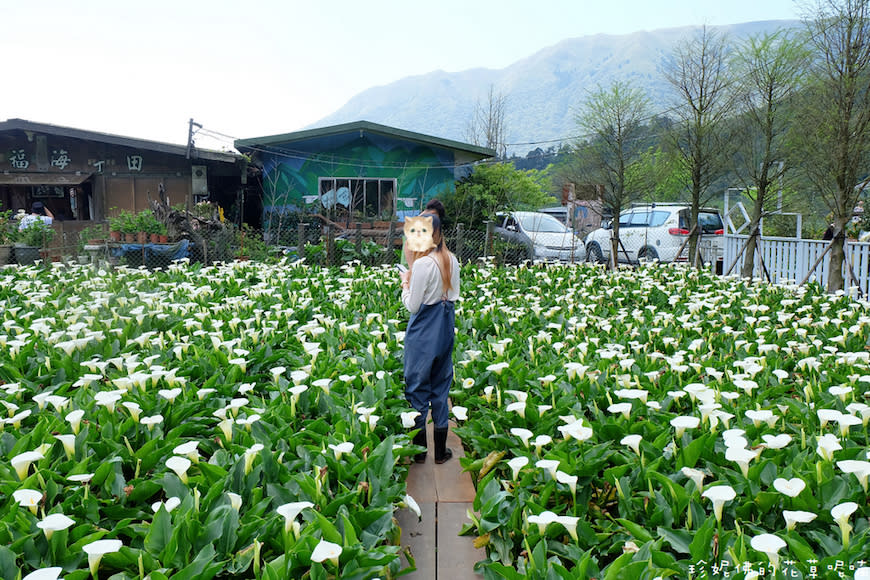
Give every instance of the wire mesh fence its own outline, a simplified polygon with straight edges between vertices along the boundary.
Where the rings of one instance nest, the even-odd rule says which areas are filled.
[[[241,228],[231,225],[193,231],[174,238],[141,232],[112,238],[106,224],[95,224],[83,227],[72,222],[61,222],[49,227],[42,238],[11,247],[0,244],[0,265],[60,262],[97,263],[115,266],[162,268],[178,260],[207,264],[237,260],[263,261],[304,258],[307,262],[324,266],[335,266],[355,260],[367,265],[391,264],[402,261],[402,222],[356,222],[341,226],[321,221],[285,220],[268,224],[263,229]],[[655,232],[649,228],[621,228],[616,247],[616,263],[636,264],[644,260],[698,264],[722,271],[722,235],[701,235],[695,248],[688,243],[688,232]],[[508,237],[491,223],[484,229],[470,228],[458,222],[444,231],[447,246],[464,264],[486,258],[498,264],[518,264],[536,259],[538,249],[529,241],[522,243]],[[598,229],[584,239],[573,237],[580,251],[571,253],[571,259],[602,263],[612,262],[612,230]]]
[[[273,261],[304,258],[307,262],[324,266],[336,266],[355,260],[367,265],[393,264],[402,261],[403,234],[401,222],[355,223],[343,228],[319,223],[297,222],[290,227],[257,229],[228,226],[223,230],[172,239],[154,234],[129,234],[113,237],[104,223],[76,229],[67,222],[56,227],[40,241],[0,246],[0,266],[8,264],[45,264],[56,262],[153,268],[163,268],[178,260],[207,264],[237,260]],[[519,263],[532,257],[529,247],[504,240],[489,230],[470,229],[459,223],[445,231],[446,246],[464,263],[487,258],[499,263]]]

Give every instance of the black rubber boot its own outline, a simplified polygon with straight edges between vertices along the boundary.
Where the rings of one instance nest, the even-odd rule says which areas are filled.
[[[448,431],[448,427],[436,427],[433,431],[434,435],[435,457],[435,464],[442,464],[452,458],[453,454],[451,449],[446,448],[446,442]]]
[[[428,445],[425,418],[421,416],[416,419],[415,428],[419,430],[412,440],[413,444],[426,448],[428,447]],[[414,458],[415,463],[421,464],[425,462],[427,457],[427,452],[425,451],[415,455]]]

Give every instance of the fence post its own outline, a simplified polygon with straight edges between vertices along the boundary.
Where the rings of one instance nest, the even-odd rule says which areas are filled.
[[[355,235],[355,243],[356,255],[359,256],[361,255],[362,247],[362,222],[356,222],[355,225],[356,230]]]
[[[326,262],[327,266],[333,266],[335,262],[335,252],[333,234],[333,229],[331,224],[325,224],[326,233],[325,239],[326,245]]]
[[[455,244],[455,254],[460,262],[461,264],[463,261],[464,239],[463,225],[461,222],[456,224],[455,233],[456,237]]]
[[[304,254],[305,238],[306,231],[305,233],[306,224],[301,221],[297,223],[297,254],[302,258]]]
[[[494,235],[495,223],[489,220],[485,222],[486,224],[486,231],[484,243],[484,258],[490,257],[492,251],[492,247]]]
[[[395,226],[395,221],[391,220],[389,225],[387,241],[388,263],[394,263],[394,248]]]

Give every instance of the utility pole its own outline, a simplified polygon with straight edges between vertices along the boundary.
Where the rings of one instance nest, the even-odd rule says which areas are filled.
[[[187,144],[186,157],[188,159],[190,159],[194,146],[193,138],[195,134],[194,127],[198,129],[202,128],[202,124],[195,123],[193,118],[190,118],[189,123],[189,131]]]
[[[190,118],[189,123],[189,129],[186,153],[186,159],[191,159],[191,154],[192,154],[194,145],[193,140],[195,133],[194,127],[201,130],[202,125],[194,122],[194,118]],[[186,209],[188,216],[188,220],[192,204],[193,192],[191,191],[187,197]],[[192,180],[191,182],[191,189],[192,187]]]

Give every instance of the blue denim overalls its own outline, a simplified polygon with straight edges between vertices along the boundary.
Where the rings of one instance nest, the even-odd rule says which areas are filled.
[[[404,341],[405,345],[404,356],[405,396],[410,405],[422,415],[418,419],[420,425],[425,425],[430,403],[431,405],[434,428],[444,428],[448,427],[448,397],[453,378],[452,352],[455,338],[455,310],[453,302],[446,300],[446,293],[440,302],[430,305],[421,305],[420,309],[410,317]]]

